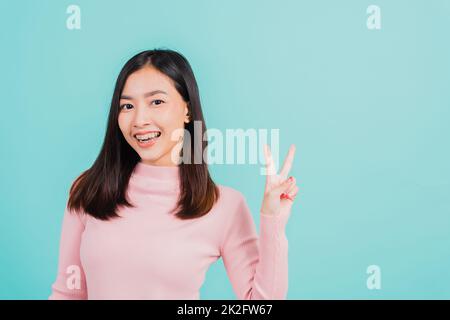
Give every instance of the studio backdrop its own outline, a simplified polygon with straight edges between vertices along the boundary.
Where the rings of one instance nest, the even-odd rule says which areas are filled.
[[[257,227],[265,180],[260,148],[252,162],[251,133],[259,140],[265,133],[280,166],[291,144],[296,144],[296,153],[291,172],[296,178],[299,190],[286,230],[289,247],[289,299],[450,299],[450,1],[444,0],[383,0],[301,1],[131,0],[127,1],[85,0],[64,1],[2,0],[0,4],[1,64],[0,86],[2,103],[0,123],[1,162],[0,199],[0,299],[47,299],[56,276],[62,220],[70,185],[79,174],[91,166],[102,146],[114,84],[121,67],[133,55],[144,50],[159,48],[177,50],[188,59],[196,76],[206,124],[228,139],[227,132],[247,132],[245,154],[223,154],[223,160],[209,165],[213,178],[219,183],[239,190],[246,197]],[[236,299],[222,260],[218,260],[208,271],[201,292],[201,299]]]

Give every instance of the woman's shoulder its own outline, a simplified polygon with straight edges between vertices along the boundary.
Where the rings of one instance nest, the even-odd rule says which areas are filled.
[[[239,203],[243,201],[245,201],[245,197],[243,193],[237,189],[233,188],[233,187],[221,184],[216,184],[216,185],[219,189],[220,195],[219,200],[220,198],[222,202],[229,203]]]
[[[251,213],[246,199],[243,193],[239,190],[233,187],[224,185],[217,185],[219,189],[221,194],[217,203],[216,207],[220,213],[218,216],[224,226],[229,226],[224,228],[228,230],[230,225],[234,223],[239,223],[237,224],[245,223],[251,219]]]

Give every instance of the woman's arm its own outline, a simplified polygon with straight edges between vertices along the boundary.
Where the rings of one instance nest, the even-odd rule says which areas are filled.
[[[277,174],[269,147],[265,145],[264,151],[266,162],[266,181],[263,201],[260,211],[260,235],[258,240],[255,226],[249,209],[244,197],[240,194],[239,206],[234,218],[227,231],[222,249],[223,260],[235,291],[239,299],[286,299],[288,284],[288,243],[285,233],[285,227],[289,218],[292,205],[298,191],[295,178],[286,179],[291,168],[295,151],[295,145],[291,145],[287,157],[279,174]]]
[[[250,211],[244,197],[240,196],[239,206],[226,230],[221,252],[226,270],[235,293],[239,300],[286,299],[288,287],[288,241],[285,234],[285,217],[280,215],[268,215],[260,212],[260,235],[258,239],[255,225]]]
[[[85,276],[80,260],[80,248],[81,236],[85,227],[85,219],[77,213],[68,210],[67,205],[64,214],[60,241],[59,256],[58,271],[56,279],[52,286],[52,292],[49,298],[50,300],[71,299],[87,299],[87,294]]]

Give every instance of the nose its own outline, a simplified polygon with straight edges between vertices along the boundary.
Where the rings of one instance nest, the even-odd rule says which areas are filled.
[[[135,117],[133,122],[135,127],[143,127],[147,126],[152,123],[153,112],[151,111],[149,107],[146,106],[144,102],[140,102],[136,107]]]

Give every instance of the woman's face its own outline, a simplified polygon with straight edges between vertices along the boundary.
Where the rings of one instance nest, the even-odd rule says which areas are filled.
[[[162,166],[172,166],[177,165],[179,152],[175,152],[177,158],[172,160],[172,150],[177,146],[181,146],[179,142],[183,135],[184,123],[189,121],[187,116],[188,108],[186,103],[173,85],[173,81],[167,76],[151,66],[147,66],[129,75],[127,79],[120,98],[120,112],[118,118],[119,127],[125,139],[139,155],[143,163]]]

